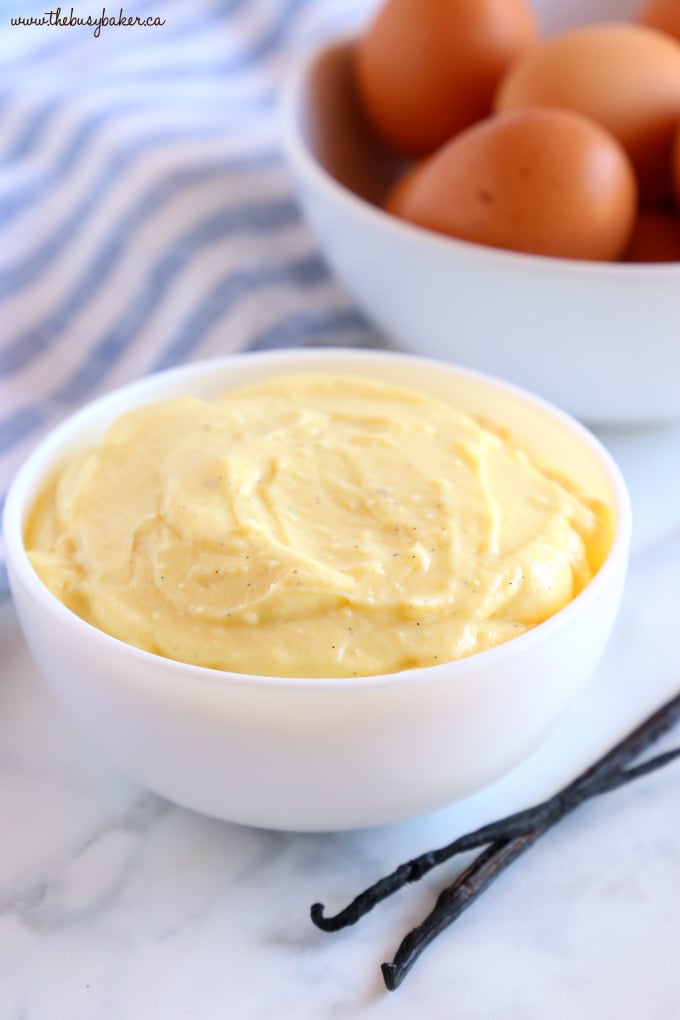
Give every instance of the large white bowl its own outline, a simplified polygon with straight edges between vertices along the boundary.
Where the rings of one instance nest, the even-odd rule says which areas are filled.
[[[27,460],[11,487],[3,517],[11,586],[19,617],[34,656],[47,681],[70,714],[121,770],[151,789],[183,805],[224,819],[265,827],[301,830],[334,830],[383,823],[432,810],[464,796],[506,772],[539,745],[585,683],[605,647],[622,594],[630,539],[630,507],[623,479],[608,453],[588,431],[560,412],[503,383],[452,366],[402,355],[329,349],[245,355],[191,365],[143,379],[85,407],[50,434]],[[510,428],[519,443],[542,465],[556,467],[612,507],[617,524],[611,553],[595,578],[571,604],[530,632],[503,645],[460,661],[391,675],[345,679],[293,679],[240,675],[187,665],[138,650],[99,631],[65,608],[47,589],[32,568],[23,544],[23,530],[36,497],[60,462],[96,442],[110,422],[130,407],[183,394],[207,396],[277,373],[291,370],[353,373],[407,383]]]
[[[636,423],[680,419],[680,264],[642,265],[582,262],[502,251],[438,235],[389,216],[376,206],[397,171],[394,159],[380,147],[361,118],[351,76],[351,41],[340,39],[304,56],[292,70],[282,100],[282,140],[303,209],[331,267],[369,317],[393,338],[400,349],[452,361],[492,373],[529,388],[590,423]],[[632,18],[639,0],[536,0],[532,3],[548,32],[577,22]]]

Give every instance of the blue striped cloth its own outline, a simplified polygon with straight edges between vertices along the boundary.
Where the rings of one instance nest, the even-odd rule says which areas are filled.
[[[21,461],[46,431],[80,404],[139,375],[184,362],[253,348],[336,343],[372,346],[383,345],[327,271],[297,209],[277,138],[277,97],[280,81],[295,54],[325,36],[355,28],[365,17],[369,0],[157,0],[133,0],[123,8],[124,16],[164,20],[164,26],[102,26],[97,38],[93,28],[11,23],[44,12],[38,0],[21,0],[0,5],[0,501]],[[90,0],[73,0],[73,16],[99,18],[103,10]],[[0,595],[8,591],[3,553],[0,547]],[[119,15],[120,0],[107,13]],[[71,15],[70,0],[61,16]]]

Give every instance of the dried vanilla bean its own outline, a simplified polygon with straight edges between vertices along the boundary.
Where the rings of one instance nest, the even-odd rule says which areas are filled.
[[[661,707],[606,754],[562,790],[544,802],[485,826],[437,850],[427,852],[404,864],[357,896],[348,906],[332,917],[325,917],[323,904],[315,903],[311,909],[312,921],[322,930],[332,932],[353,924],[380,902],[409,883],[417,880],[436,866],[467,850],[486,847],[463,873],[441,893],[434,908],[421,924],[404,938],[392,962],[381,965],[387,989],[396,989],[421,952],[436,936],[456,919],[512,861],[532,845],[540,836],[584,801],[607,792],[665,766],[680,756],[680,749],[670,751],[637,765],[631,764],[680,720],[680,694]]]

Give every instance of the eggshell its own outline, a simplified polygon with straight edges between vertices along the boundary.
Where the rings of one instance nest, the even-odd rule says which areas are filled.
[[[624,260],[630,262],[648,263],[669,262],[680,262],[680,218],[677,214],[652,210],[641,210],[638,215],[629,245],[624,255]]]
[[[502,81],[496,98],[495,110],[502,111],[529,106],[556,106],[574,110],[592,118],[612,133],[626,149],[636,170],[642,199],[647,204],[663,204],[671,195],[670,157],[674,130],[680,116],[680,46],[666,35],[643,26],[628,24],[602,24],[579,28],[563,33],[541,43],[512,67]]]
[[[637,20],[644,25],[666,33],[680,41],[680,0],[647,0],[640,11]]]
[[[636,184],[631,164],[620,145],[604,130],[581,115],[558,109],[525,109],[492,116],[463,132],[412,170],[395,186],[386,203],[387,210],[417,225],[469,241],[524,252],[581,259],[602,260],[617,259],[625,249],[631,233],[636,209]]]
[[[431,152],[459,131],[490,112],[496,86],[509,65],[534,44],[538,36],[536,20],[525,0],[387,0],[357,43],[355,69],[359,95],[369,120],[382,140],[401,154],[416,156]]]

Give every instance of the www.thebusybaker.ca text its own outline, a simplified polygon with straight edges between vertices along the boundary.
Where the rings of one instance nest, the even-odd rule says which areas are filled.
[[[62,8],[58,7],[54,10],[45,12],[41,15],[25,17],[21,16],[10,18],[12,26],[56,26],[63,27],[88,26],[94,29],[94,37],[99,38],[102,27],[113,26],[113,27],[126,26],[161,27],[166,23],[164,18],[150,16],[146,17],[132,16],[126,16],[121,6],[118,15],[106,15],[106,7],[103,7],[101,16],[95,17],[91,15],[81,16],[76,15],[72,6],[69,15],[62,13]]]

